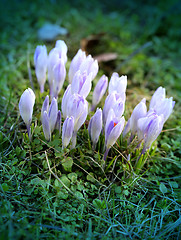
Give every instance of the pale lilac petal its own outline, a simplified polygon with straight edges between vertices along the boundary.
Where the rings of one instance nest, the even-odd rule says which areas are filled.
[[[61,108],[62,110],[63,116],[65,119],[68,115],[67,110],[68,109],[67,107],[68,101],[72,98],[71,95],[72,97],[71,88],[71,84],[69,84],[65,92],[64,93],[62,100]]]
[[[47,95],[43,103],[41,111],[41,121],[44,113],[44,111],[48,112],[49,108],[49,96]]]
[[[56,122],[57,118],[58,108],[57,100],[54,98],[53,98],[50,106],[48,115],[49,119],[50,129],[51,133],[52,133],[55,127]]]
[[[93,92],[92,105],[95,107],[101,100],[106,91],[108,84],[108,77],[104,75],[99,79],[99,80],[96,85]]]
[[[49,141],[51,140],[51,132],[50,128],[49,119],[48,115],[46,111],[44,111],[42,118],[42,123],[44,135],[46,140]]]
[[[35,102],[35,95],[33,91],[31,91],[33,90],[29,88],[25,90],[21,96],[19,104],[19,108],[20,114],[23,120],[27,126],[31,124],[32,119],[33,109]]]
[[[72,117],[68,118],[70,117],[67,117],[63,124],[62,131],[62,142],[63,148],[67,147],[72,137],[74,126],[74,118]]]

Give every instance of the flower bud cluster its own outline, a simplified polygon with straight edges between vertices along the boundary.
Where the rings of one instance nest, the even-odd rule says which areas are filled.
[[[139,145],[144,142],[142,154],[146,151],[156,139],[162,130],[164,124],[169,117],[173,109],[175,103],[172,98],[165,98],[165,89],[160,87],[156,90],[151,99],[148,112],[145,98],[135,107],[125,127],[124,111],[125,107],[127,82],[127,76],[120,76],[115,71],[112,75],[108,84],[108,77],[103,75],[98,81],[94,89],[92,97],[92,104],[90,108],[86,99],[90,92],[92,87],[92,80],[96,77],[99,68],[97,61],[93,59],[91,55],[86,56],[85,52],[80,49],[74,57],[71,62],[68,74],[69,84],[63,95],[61,103],[61,109],[64,120],[61,132],[61,113],[58,109],[58,95],[62,88],[66,77],[67,47],[64,41],[58,40],[52,50],[47,54],[46,46],[37,46],[34,56],[35,70],[36,76],[42,93],[43,92],[46,79],[46,74],[48,70],[48,79],[50,91],[51,103],[49,107],[49,96],[47,95],[43,103],[41,111],[41,119],[44,135],[47,141],[51,140],[54,129],[57,129],[62,136],[62,147],[65,148],[72,142],[71,148],[76,147],[76,139],[77,133],[87,118],[88,110],[92,113],[103,97],[108,87],[108,94],[105,100],[103,109],[97,108],[95,113],[90,119],[88,130],[93,147],[95,149],[101,133],[105,135],[105,150],[104,159],[106,159],[109,150],[115,143],[123,131],[123,137],[131,131],[130,142],[137,135]],[[33,108],[35,101],[35,94],[29,87],[22,95],[20,99],[19,106],[20,114],[24,121],[27,127],[29,136],[30,136],[30,125],[32,120]]]

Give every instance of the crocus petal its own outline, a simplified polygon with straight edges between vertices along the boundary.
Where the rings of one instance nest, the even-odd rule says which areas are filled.
[[[49,108],[49,96],[47,95],[43,103],[41,111],[41,121],[44,113],[44,111],[48,112]]]
[[[155,109],[156,106],[161,104],[160,103],[160,102],[165,99],[165,88],[164,88],[160,86],[155,92],[152,97],[150,103],[149,109]]]
[[[164,118],[164,122],[166,122],[170,115],[171,115],[173,108],[175,104],[175,100],[174,102],[172,96],[171,98],[167,99],[169,98],[166,98],[162,101],[160,105],[158,105],[155,109],[156,113],[159,115],[163,114]]]
[[[108,84],[108,77],[104,75],[99,79],[99,80],[96,85],[93,92],[92,104],[94,107],[99,103],[106,91]]]
[[[62,110],[63,116],[65,119],[68,115],[67,110],[67,106],[69,99],[71,99],[72,94],[71,91],[71,84],[69,84],[65,92],[64,93],[62,100],[61,108]]]
[[[151,120],[148,126],[146,136],[144,148],[145,150],[149,148],[150,148],[151,144],[154,142],[161,132],[163,127],[163,115],[155,117],[153,120]]]
[[[50,52],[48,56],[48,78],[50,89],[52,89],[52,85],[54,78],[54,73],[53,71],[54,67],[58,62],[60,58],[59,56],[59,52],[57,48],[53,48]]]
[[[48,115],[46,111],[44,111],[42,118],[42,123],[44,135],[46,140],[49,141],[51,140],[51,132],[50,128],[49,119]]]
[[[35,95],[33,91],[31,91],[33,90],[29,88],[25,90],[21,96],[19,104],[19,108],[20,114],[23,120],[27,126],[31,124],[32,119],[33,109],[35,101]]]
[[[110,80],[108,90],[109,94],[115,91],[116,92],[119,94],[121,94],[123,92],[125,93],[126,92],[127,82],[127,76],[123,76],[119,77],[118,73],[113,73]]]
[[[72,137],[74,126],[74,118],[72,117],[68,118],[70,117],[67,117],[63,124],[62,133],[62,142],[63,148],[67,147]]]
[[[71,84],[74,74],[78,71],[81,64],[86,58],[86,56],[85,52],[83,52],[80,48],[77,53],[72,60],[70,66],[68,75],[69,77],[69,81]]]
[[[107,137],[106,144],[106,148],[108,149],[115,144],[115,143],[119,137],[124,127],[125,120],[123,116],[119,121],[118,123],[114,124],[114,126]]]
[[[98,72],[98,68],[99,69],[97,60],[94,60],[91,55],[88,55],[86,58],[81,64],[79,68],[82,73],[85,71],[87,72],[87,74],[93,73],[92,74],[92,80],[94,79]]]
[[[43,46],[37,46],[36,50],[35,51],[34,58],[35,68],[35,72],[38,82],[39,83],[41,92],[45,91],[44,90],[44,85],[46,81],[46,76],[48,60],[47,50],[45,45]]]
[[[88,111],[88,104],[84,97],[79,95],[80,94],[73,94],[69,100],[67,106],[67,114],[69,117],[72,116],[74,117],[74,131],[78,131],[78,130],[82,125],[86,119]]]
[[[75,74],[72,80],[71,88],[72,94],[75,93],[76,93],[86,98],[88,95],[91,89],[92,84],[91,80],[92,74],[91,72],[88,76],[86,71],[82,73],[81,72],[79,69]]]
[[[54,98],[53,98],[50,106],[48,115],[49,119],[50,129],[51,133],[52,133],[55,127],[56,122],[57,118],[58,108],[57,100]]]
[[[137,131],[138,127],[137,126],[138,119],[139,119],[146,116],[147,113],[146,100],[144,97],[139,104],[137,104],[133,111],[131,116],[130,119],[130,125],[131,133],[134,135]]]
[[[61,114],[60,110],[58,110],[56,122],[55,127],[55,129],[59,130],[59,136],[61,133]]]
[[[59,52],[59,58],[61,58],[63,60],[64,64],[67,62],[67,53],[68,49],[67,46],[63,40],[57,40],[55,46],[55,48],[57,48]]]
[[[94,146],[98,141],[102,128],[102,111],[99,107],[96,111],[96,112],[90,120],[88,128],[89,134],[93,143]]]
[[[65,64],[63,60],[61,59],[59,59],[53,69],[54,78],[53,82],[52,86],[53,84],[53,95],[56,99],[58,95],[62,88],[63,84],[65,80],[66,74]]]

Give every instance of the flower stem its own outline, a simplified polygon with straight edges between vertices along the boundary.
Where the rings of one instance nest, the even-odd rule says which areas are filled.
[[[103,157],[104,161],[106,161],[107,156],[110,149],[111,148],[106,148],[104,155],[104,159]]]
[[[31,143],[31,139],[32,135],[31,137],[31,131],[30,124],[27,125],[28,136]]]
[[[72,138],[72,142],[71,149],[75,148],[76,144],[77,132],[73,132]]]

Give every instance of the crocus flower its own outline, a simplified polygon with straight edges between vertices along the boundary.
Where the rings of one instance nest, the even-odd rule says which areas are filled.
[[[26,125],[28,132],[29,138],[31,138],[31,131],[30,127],[32,119],[33,109],[35,101],[35,95],[31,88],[29,88],[25,90],[21,96],[19,103],[19,108],[20,114],[22,118]]]
[[[175,100],[174,102],[172,96],[171,98],[167,99],[169,98],[165,98],[161,103],[162,104],[157,105],[155,109],[154,109],[157,114],[159,115],[163,114],[164,119],[164,123],[165,123],[171,114],[175,104]]]
[[[53,98],[49,109],[48,116],[49,118],[50,128],[51,134],[55,128],[56,120],[57,120],[58,108],[57,100],[54,98]]]
[[[35,72],[40,88],[40,91],[43,92],[44,92],[44,85],[46,81],[46,76],[48,60],[47,50],[45,45],[41,46],[37,46],[34,55]]]
[[[51,133],[49,119],[48,114],[45,110],[42,115],[42,123],[44,135],[46,140],[49,141],[51,140]]]
[[[74,130],[76,133],[85,121],[87,116],[88,106],[88,104],[84,97],[79,95],[80,94],[73,94],[69,100],[67,104],[67,116],[73,116],[74,118]],[[83,119],[80,117],[84,116]],[[79,121],[81,118],[81,122]]]
[[[55,48],[57,48],[59,52],[59,58],[61,58],[65,64],[67,61],[67,52],[68,50],[67,46],[63,40],[57,40],[55,46]]]
[[[72,137],[74,126],[74,119],[71,115],[71,117],[67,117],[64,122],[63,124],[62,133],[62,146],[63,148],[67,147]]]
[[[102,110],[99,108],[97,108],[96,112],[90,120],[88,127],[88,131],[91,139],[93,143],[93,149],[95,149],[95,147],[98,141],[102,128]]]
[[[154,93],[151,99],[149,109],[153,109],[155,108],[157,104],[159,105],[161,101],[165,99],[165,88],[164,88],[160,86]]]
[[[59,136],[61,133],[61,114],[60,110],[58,110],[57,117],[56,121],[55,128],[56,129],[59,131]]]
[[[60,58],[58,49],[57,48],[53,48],[50,52],[48,56],[48,79],[50,90],[50,94],[52,97],[53,92],[52,94],[53,89],[54,73],[54,68],[56,64],[58,64]]]
[[[91,55],[88,55],[85,60],[81,63],[79,70],[83,73],[85,71],[87,71],[87,75],[88,74],[92,73],[92,81],[95,78],[98,72],[99,67],[98,64],[97,60],[94,60]]]
[[[53,69],[53,76],[54,76],[52,84],[53,93],[52,97],[53,97],[57,98],[60,91],[61,91],[63,84],[65,80],[66,74],[66,70],[64,61],[60,58],[57,62]]]
[[[123,76],[119,77],[118,72],[117,74],[116,72],[112,74],[109,84],[108,89],[109,94],[115,91],[116,92],[119,94],[123,93],[123,92],[125,93],[126,92],[127,82],[127,76]]]
[[[114,112],[112,108],[109,112],[108,117],[106,122],[105,131],[105,144],[106,148],[104,156],[104,160],[106,160],[106,158],[111,147],[112,146],[113,146],[119,137],[123,129],[125,121],[124,117],[118,118],[116,117]]]
[[[139,104],[137,104],[132,113],[130,119],[129,119],[123,132],[123,138],[131,129],[131,133],[130,142],[131,142],[136,133],[138,129],[138,120],[141,118],[145,117],[147,113],[146,100],[144,97]]]
[[[59,110],[58,112],[58,106],[57,101],[54,97],[51,102],[50,107],[49,106],[49,96],[47,95],[42,106],[41,113],[41,119],[44,133],[45,137],[46,140],[50,141],[51,139],[51,135],[55,128],[57,128],[60,132],[61,130],[61,114]]]
[[[67,115],[68,117],[73,116],[74,118],[74,130],[72,140],[72,144],[71,148],[74,148],[76,144],[76,140],[77,132],[83,124],[85,121],[87,117],[88,111],[88,103],[83,96],[81,96],[78,94],[73,94],[69,100],[68,99],[67,106]]]
[[[42,120],[44,112],[45,110],[48,114],[49,106],[49,96],[47,95],[43,103],[41,111],[41,120]]]
[[[150,148],[151,144],[154,142],[161,132],[163,127],[164,119],[164,118],[163,114],[159,116],[157,114],[153,113],[152,114],[148,114],[148,116],[140,119],[138,121],[138,127],[139,129],[138,134],[138,138],[141,139],[141,137],[144,141],[144,146],[142,152],[142,154],[144,154],[146,150]]]
[[[77,53],[72,60],[70,66],[68,75],[69,77],[69,83],[71,83],[74,75],[79,69],[82,62],[86,59],[86,55],[85,52],[80,49],[79,49]]]
[[[103,110],[103,121],[104,125],[105,125],[110,109],[114,109],[116,114],[117,114],[117,117],[119,117],[123,114],[124,110],[125,100],[125,93],[122,93],[122,95],[120,95],[114,91],[115,92],[113,92],[106,97],[108,98],[106,98]]]
[[[95,108],[98,104],[102,98],[106,91],[108,84],[108,80],[107,76],[103,75],[99,80],[96,85],[93,92],[92,104],[91,111],[94,111]]]
[[[152,97],[150,102],[150,106],[149,111],[154,111],[159,115],[163,114],[164,120],[164,122],[166,122],[172,112],[173,108],[175,104],[175,102],[172,97],[168,99],[169,98],[165,98],[165,89],[161,87],[159,87],[155,92]]]
[[[82,74],[79,69],[75,74],[72,80],[71,89],[72,94],[75,93],[77,93],[82,96],[86,98],[88,95],[91,89],[92,83],[92,74],[91,72],[88,76],[86,71],[85,70]]]
[[[63,116],[65,119],[68,115],[67,110],[67,106],[68,102],[71,97],[72,93],[71,92],[71,85],[70,83],[64,93],[62,100],[61,108],[62,110]]]

